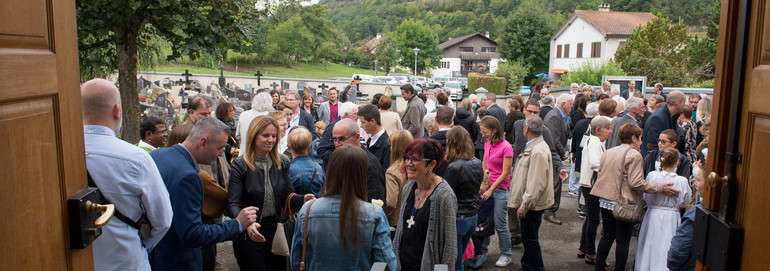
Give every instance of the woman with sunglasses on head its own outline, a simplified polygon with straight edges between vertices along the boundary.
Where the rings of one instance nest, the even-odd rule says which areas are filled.
[[[502,127],[499,121],[493,116],[485,116],[480,123],[480,130],[482,137],[485,142],[484,147],[484,155],[483,166],[485,174],[489,174],[490,186],[481,196],[482,201],[486,201],[490,199],[494,199],[494,205],[492,213],[494,224],[499,240],[499,244],[501,255],[495,265],[498,267],[504,267],[512,262],[511,241],[507,221],[507,207],[510,183],[510,176],[513,160],[513,148],[508,142],[504,140]],[[485,240],[482,250],[484,255],[488,251],[488,247],[489,242]],[[479,265],[484,263],[475,263],[474,266]]]
[[[435,168],[443,159],[443,150],[440,143],[433,139],[420,138],[410,143],[404,152],[404,161],[408,183],[404,185],[397,230],[394,239],[394,251],[398,259],[398,270],[432,270],[435,264],[446,264],[450,270],[454,269],[457,258],[456,224],[457,202],[455,195],[450,186],[445,180],[433,173]]]

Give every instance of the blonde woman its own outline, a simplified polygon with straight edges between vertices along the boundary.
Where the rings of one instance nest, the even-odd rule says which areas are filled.
[[[399,213],[399,208],[401,201],[401,194],[404,183],[406,179],[404,167],[404,162],[403,155],[407,145],[414,140],[411,134],[405,130],[399,130],[389,136],[389,142],[391,145],[390,166],[386,171],[386,198],[385,209],[390,226],[394,227],[396,226]]]

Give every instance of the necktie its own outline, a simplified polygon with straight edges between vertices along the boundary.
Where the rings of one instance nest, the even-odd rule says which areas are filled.
[[[365,145],[367,149],[370,147],[371,139],[371,137],[367,139]]]

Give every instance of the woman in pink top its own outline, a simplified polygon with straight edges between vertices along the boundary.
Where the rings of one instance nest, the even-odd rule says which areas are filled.
[[[480,131],[485,142],[483,166],[485,174],[489,174],[490,185],[488,190],[484,191],[481,195],[483,201],[490,199],[494,199],[494,204],[492,216],[494,220],[494,225],[498,235],[501,255],[495,265],[499,267],[507,266],[511,261],[511,241],[506,218],[507,212],[507,206],[510,183],[510,175],[514,153],[512,147],[504,138],[502,127],[499,121],[495,117],[487,116],[480,121]],[[485,255],[488,249],[485,245],[481,250]],[[483,244],[490,244],[486,240]]]

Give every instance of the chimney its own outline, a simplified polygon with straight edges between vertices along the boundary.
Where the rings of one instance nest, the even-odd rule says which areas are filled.
[[[598,11],[601,12],[610,12],[610,3],[603,3],[598,5]]]
[[[490,36],[489,31],[486,31],[485,36],[485,37],[489,38]]]
[[[376,39],[379,40],[382,36],[382,34],[381,33],[377,33],[376,35]]]

